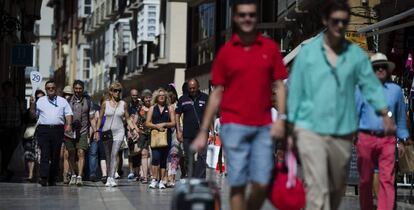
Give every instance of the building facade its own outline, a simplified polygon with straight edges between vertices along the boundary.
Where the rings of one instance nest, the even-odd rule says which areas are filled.
[[[30,76],[30,71],[39,71],[43,78],[41,84],[39,88],[44,90],[44,85],[46,81],[53,77],[53,57],[52,53],[53,45],[52,36],[53,18],[46,18],[47,17],[53,17],[53,8],[47,7],[46,2],[43,2],[41,8],[41,13],[45,18],[40,18],[42,19],[36,21],[34,29],[34,34],[36,37],[36,42],[32,44],[34,45],[33,62],[33,66],[25,69],[26,79]],[[30,80],[26,80],[25,97],[28,101],[33,91]]]
[[[0,53],[0,83],[7,81],[12,81],[15,95],[23,102],[25,98],[26,86],[26,82],[29,78],[25,74],[25,68],[28,66],[33,66],[33,52],[34,52],[32,43],[36,42],[36,35],[34,34],[35,22],[45,17],[41,15],[42,0],[33,0],[29,1],[21,0],[4,0],[0,2]]]

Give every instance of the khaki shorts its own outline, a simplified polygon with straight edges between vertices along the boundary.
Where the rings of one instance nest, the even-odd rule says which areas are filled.
[[[77,149],[81,149],[86,151],[88,148],[88,139],[87,134],[81,134],[79,138],[73,139],[65,139],[64,143],[67,150],[70,151]]]

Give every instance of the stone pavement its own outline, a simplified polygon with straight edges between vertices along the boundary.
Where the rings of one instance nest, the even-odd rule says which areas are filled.
[[[60,185],[53,187],[41,187],[37,184],[15,183],[0,183],[0,210],[13,210],[36,209],[42,210],[55,209],[65,210],[70,209],[101,210],[107,209],[110,210],[117,209],[128,210],[132,209],[145,210],[166,210],[170,209],[170,204],[172,189],[160,190],[149,190],[146,185],[139,184],[135,182],[123,179],[119,181],[120,185],[116,188],[107,188],[101,183],[85,182],[85,187],[71,187]],[[353,195],[353,189],[350,188],[347,193],[340,208],[342,210],[355,210],[359,209],[358,200],[357,196]],[[222,194],[223,210],[228,210],[228,187],[226,187],[225,180],[221,176],[217,176],[216,180],[221,189]],[[410,209],[414,209],[414,206],[399,202],[399,209],[403,210]],[[271,205],[267,202],[262,210],[272,210]]]

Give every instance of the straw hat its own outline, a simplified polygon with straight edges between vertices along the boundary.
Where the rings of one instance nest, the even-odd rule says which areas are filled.
[[[65,86],[63,90],[64,95],[65,94],[68,94],[73,95],[74,94],[73,90],[71,86]]]
[[[395,69],[395,64],[393,62],[389,61],[388,62],[387,56],[381,53],[375,53],[375,54],[371,56],[371,62],[373,66],[382,65],[387,65],[387,69],[390,73],[391,72]]]

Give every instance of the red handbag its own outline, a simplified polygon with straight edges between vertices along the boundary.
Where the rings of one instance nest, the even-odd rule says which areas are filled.
[[[299,210],[304,208],[306,203],[306,196],[304,187],[302,182],[297,176],[297,164],[295,155],[292,151],[288,151],[285,160],[286,164],[276,164],[275,175],[271,190],[269,197],[271,202],[277,209],[282,210]]]

